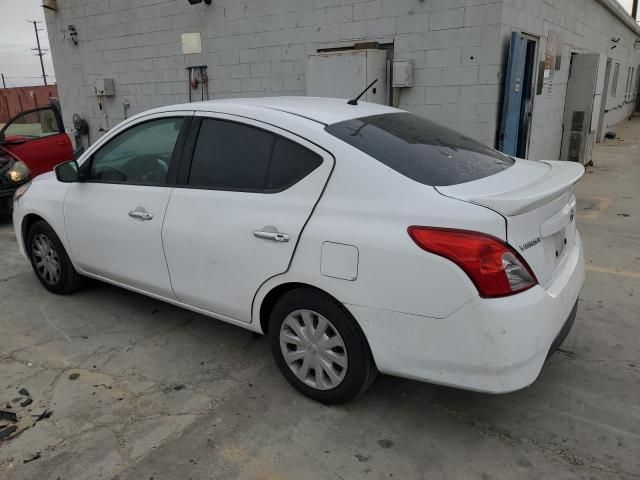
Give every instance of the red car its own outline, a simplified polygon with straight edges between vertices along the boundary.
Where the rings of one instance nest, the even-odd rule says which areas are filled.
[[[49,106],[22,112],[7,122],[0,130],[0,215],[11,212],[13,195],[16,188],[38,175],[52,170],[56,165],[74,158],[73,148],[69,135],[65,132],[59,105],[57,99],[52,99]]]

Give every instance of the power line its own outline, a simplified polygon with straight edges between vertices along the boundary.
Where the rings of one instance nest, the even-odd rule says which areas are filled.
[[[6,76],[5,74],[5,78],[23,79],[38,78],[42,78],[42,76],[41,75],[31,76]]]
[[[30,23],[33,23],[37,44],[37,48],[31,50],[37,50],[38,53],[35,55],[39,56],[42,72],[42,77],[44,81],[44,85],[47,86],[47,78],[44,67],[43,56],[46,54],[41,50],[43,50],[40,45],[39,36],[38,32],[43,30],[37,28],[37,24],[43,22],[34,20],[26,20]]]
[[[31,50],[27,49],[28,50],[23,50],[6,55],[0,57],[0,60],[18,56],[22,56],[29,55],[31,54]]]

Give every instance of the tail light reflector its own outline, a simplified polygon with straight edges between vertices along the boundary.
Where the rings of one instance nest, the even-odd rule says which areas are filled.
[[[408,230],[409,235],[418,246],[424,250],[451,260],[465,272],[477,288],[481,296],[490,298],[507,296],[527,290],[537,284],[535,276],[526,262],[515,250],[501,240],[490,235],[477,232],[446,228],[411,226]]]

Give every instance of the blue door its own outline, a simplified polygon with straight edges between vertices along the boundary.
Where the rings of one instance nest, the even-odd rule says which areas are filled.
[[[519,131],[521,127],[521,118],[523,91],[523,87],[525,80],[525,69],[527,57],[527,48],[528,40],[520,32],[512,32],[511,42],[506,75],[501,127],[499,141],[499,150],[508,155],[516,155],[518,148]]]

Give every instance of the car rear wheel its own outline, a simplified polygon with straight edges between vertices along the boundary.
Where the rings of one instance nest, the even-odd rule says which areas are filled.
[[[329,296],[312,289],[299,289],[286,294],[276,304],[270,316],[269,333],[272,352],[279,368],[291,385],[306,396],[323,403],[332,404],[347,402],[357,397],[369,387],[375,378],[377,371],[366,338],[357,323],[345,308]]]
[[[28,232],[26,246],[33,269],[42,285],[50,291],[59,294],[69,294],[79,289],[83,282],[83,277],[76,272],[59,238],[50,225],[43,221],[38,221],[32,225]]]

